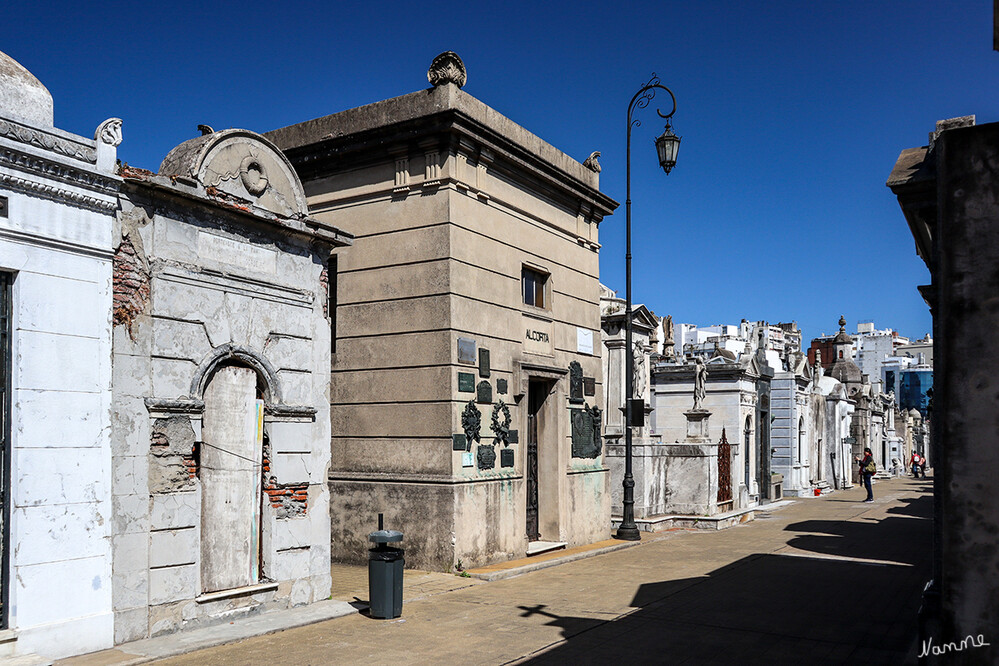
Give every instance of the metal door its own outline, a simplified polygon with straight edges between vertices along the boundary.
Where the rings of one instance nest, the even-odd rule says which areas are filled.
[[[526,502],[526,529],[529,542],[540,540],[539,527],[538,464],[538,432],[539,412],[545,396],[544,387],[536,382],[530,382],[528,400],[528,428],[527,455],[525,468],[527,497]]]
[[[8,625],[9,587],[7,577],[9,566],[9,546],[10,484],[11,430],[10,426],[11,414],[11,383],[12,363],[11,333],[12,289],[13,275],[9,273],[0,273],[0,437],[2,441],[0,448],[0,499],[2,503],[0,510],[0,628],[6,629]]]

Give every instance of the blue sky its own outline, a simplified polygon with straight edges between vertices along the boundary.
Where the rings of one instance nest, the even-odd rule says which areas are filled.
[[[673,320],[707,325],[760,319],[798,322],[807,337],[834,331],[841,313],[852,331],[864,319],[917,338],[930,330],[930,315],[914,287],[929,281],[894,197],[884,183],[900,150],[923,144],[937,119],[976,113],[979,124],[999,119],[999,97],[994,93],[999,54],[991,50],[991,7],[985,2],[796,2],[520,3],[195,3],[117,3],[7,2],[8,27],[0,48],[31,70],[53,92],[57,127],[89,136],[107,116],[124,118],[123,161],[155,170],[171,147],[195,135],[198,123],[264,131],[427,87],[425,71],[437,52],[458,51],[469,72],[465,90],[579,160],[601,150],[601,189],[623,205],[601,224],[601,281],[624,295],[625,110],[632,95],[656,72],[678,97],[674,128],[683,138],[677,167],[666,177],[657,166],[651,141],[663,128],[650,106],[633,136],[634,298]]]

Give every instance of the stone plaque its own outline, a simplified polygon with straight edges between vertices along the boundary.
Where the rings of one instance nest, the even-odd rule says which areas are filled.
[[[508,468],[512,468],[514,465],[514,449],[502,449],[500,452],[501,467]]]
[[[473,453],[469,451],[462,454],[462,466],[467,468],[474,467],[474,457]]]
[[[569,403],[584,403],[583,390],[583,373],[581,365],[576,361],[572,361],[569,366]]]
[[[492,388],[489,382],[485,380],[478,383],[476,393],[476,402],[482,404],[492,404]]]
[[[508,431],[508,437],[507,444],[519,443],[519,431],[514,429]]]
[[[463,434],[452,434],[453,446],[453,451],[465,451],[467,448],[467,437]]]
[[[584,405],[584,409],[574,409],[570,410],[572,448],[572,457],[579,458],[595,458],[601,453],[600,420],[599,410]]]
[[[499,395],[504,395],[508,393],[508,384],[506,379],[497,379],[497,383],[496,390]]]
[[[585,328],[577,327],[577,352],[580,353],[591,355],[593,354],[593,331]]]
[[[475,340],[466,338],[459,337],[457,342],[458,362],[463,364],[474,365],[476,362],[476,345]]]
[[[208,259],[257,272],[272,274],[277,272],[276,264],[277,252],[242,241],[219,236],[205,232],[198,232],[198,257]]]
[[[475,379],[474,374],[470,373],[458,372],[458,391],[461,392],[471,393],[475,392]]]
[[[490,375],[490,353],[488,349],[480,348],[478,357],[479,359],[479,376],[487,379]]]
[[[479,469],[492,469],[495,467],[496,455],[494,448],[490,445],[479,445],[477,451],[478,465]]]
[[[583,388],[584,396],[590,397],[595,396],[595,377],[583,377]]]
[[[552,322],[524,315],[522,319],[523,332],[523,348],[525,352],[547,356],[554,356],[553,326]]]

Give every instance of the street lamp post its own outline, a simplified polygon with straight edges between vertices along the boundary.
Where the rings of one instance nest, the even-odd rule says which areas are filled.
[[[633,97],[628,108],[626,176],[626,310],[625,314],[626,346],[625,467],[623,486],[623,511],[622,520],[615,537],[623,540],[638,541],[641,537],[634,518],[634,481],[632,469],[632,432],[634,404],[634,352],[632,343],[631,240],[631,169],[630,164],[631,150],[630,146],[632,129],[641,125],[641,121],[633,118],[634,110],[646,107],[654,97],[657,89],[665,90],[671,97],[672,109],[668,114],[664,114],[657,108],[656,113],[667,121],[664,133],[654,140],[660,165],[668,175],[676,162],[676,157],[681,138],[673,133],[669,120],[677,110],[675,97],[670,89],[660,84],[659,78],[653,73],[652,78]],[[640,425],[644,424],[644,404],[635,416],[641,419]]]

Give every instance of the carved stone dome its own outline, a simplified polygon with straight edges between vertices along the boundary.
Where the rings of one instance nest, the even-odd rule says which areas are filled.
[[[32,74],[18,62],[4,53],[0,51],[0,116],[23,121],[35,126],[46,127],[53,127],[53,99],[47,88]]]
[[[829,369],[828,374],[844,384],[858,384],[862,383],[862,371],[853,361],[846,359],[837,359]]]

